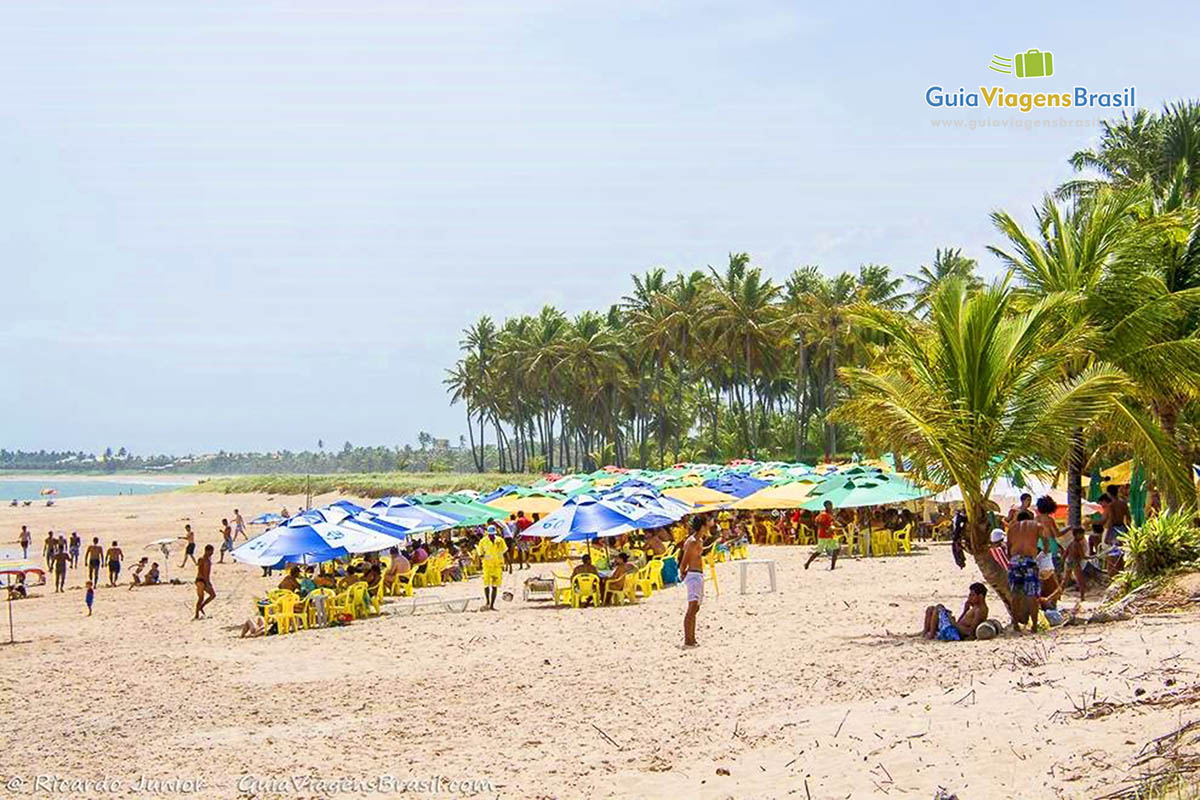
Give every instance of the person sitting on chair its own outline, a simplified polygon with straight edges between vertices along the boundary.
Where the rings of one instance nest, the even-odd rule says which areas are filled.
[[[301,587],[300,580],[300,570],[298,566],[292,566],[288,572],[278,585],[278,589],[290,591],[295,593],[299,593]]]
[[[627,576],[636,573],[636,569],[630,564],[630,560],[628,554],[624,552],[620,552],[617,556],[615,565],[610,576],[606,579],[602,579],[603,584],[602,589],[606,592],[610,590],[619,592],[625,590],[625,583]]]
[[[584,554],[581,558],[581,563],[574,568],[572,572],[572,578],[578,575],[585,574],[598,575],[598,571],[593,564],[589,554]]]

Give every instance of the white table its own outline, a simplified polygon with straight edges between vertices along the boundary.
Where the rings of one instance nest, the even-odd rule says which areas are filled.
[[[767,569],[770,586],[769,593],[776,593],[776,576],[775,561],[767,559],[749,559],[737,561],[740,569],[740,594],[747,594],[747,571],[749,566],[754,565],[765,565]]]

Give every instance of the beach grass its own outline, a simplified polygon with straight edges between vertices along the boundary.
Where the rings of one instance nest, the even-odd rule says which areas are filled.
[[[507,484],[529,485],[540,479],[541,475],[504,473],[468,473],[393,472],[389,473],[354,473],[317,475],[277,474],[240,476],[204,479],[180,491],[210,493],[259,493],[289,495],[301,495],[310,490],[315,495],[335,493],[374,498],[392,495],[469,490],[485,492]]]

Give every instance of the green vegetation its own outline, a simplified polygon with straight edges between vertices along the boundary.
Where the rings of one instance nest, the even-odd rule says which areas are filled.
[[[427,492],[450,492],[464,489],[485,492],[506,484],[516,483],[527,485],[539,479],[537,475],[479,473],[475,474],[423,473],[391,472],[387,473],[318,475],[309,476],[289,474],[228,477],[207,479],[181,490],[187,492],[218,493],[261,493],[285,495],[304,495],[310,488],[315,496],[333,492],[371,498]]]
[[[1125,570],[1117,580],[1125,591],[1132,591],[1150,580],[1167,575],[1182,568],[1194,568],[1200,565],[1200,529],[1196,528],[1192,516],[1181,513],[1167,512],[1150,519],[1143,526],[1131,528],[1121,539],[1125,552]]]

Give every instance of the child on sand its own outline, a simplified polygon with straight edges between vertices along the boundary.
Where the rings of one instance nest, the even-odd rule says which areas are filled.
[[[92,612],[94,600],[94,586],[92,581],[88,581],[86,585],[85,601],[87,608],[87,616],[92,616]]]

